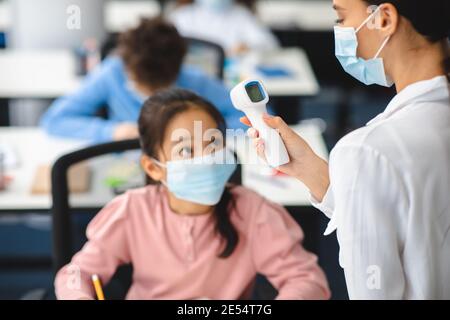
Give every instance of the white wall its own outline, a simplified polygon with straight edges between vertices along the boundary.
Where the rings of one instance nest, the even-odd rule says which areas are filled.
[[[80,46],[86,38],[93,37],[100,41],[99,44],[104,40],[105,36],[104,20],[103,16],[104,8],[104,0],[9,0],[11,11],[11,24],[8,35],[8,47],[18,49],[73,49]],[[18,99],[9,102],[11,125],[22,126],[33,126],[37,124],[42,113],[49,104],[49,100],[25,99]],[[80,29],[69,29],[66,24],[70,16],[67,10],[70,5],[77,5],[80,9]]]
[[[100,40],[104,39],[105,34],[103,14],[104,0],[10,0],[11,4],[12,23],[8,37],[8,43],[10,47],[27,49],[32,48],[73,48],[79,46],[87,37],[94,37]],[[77,30],[67,28],[67,21],[70,15],[67,12],[67,8],[71,5],[75,5],[80,8],[81,16],[81,29]]]

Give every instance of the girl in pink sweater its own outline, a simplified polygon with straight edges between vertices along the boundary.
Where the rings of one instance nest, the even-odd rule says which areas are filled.
[[[184,90],[174,89],[156,94],[146,102],[142,109],[139,120],[139,130],[143,154],[140,163],[153,184],[143,188],[132,190],[114,199],[99,212],[87,228],[88,241],[67,266],[58,271],[55,281],[56,294],[59,299],[93,299],[95,295],[90,277],[96,273],[103,283],[107,283],[120,265],[132,263],[133,267],[133,280],[126,299],[249,299],[257,272],[265,275],[278,292],[277,299],[328,299],[330,295],[326,279],[317,262],[316,256],[306,251],[301,244],[304,233],[284,208],[263,198],[256,193],[243,187],[228,185],[227,182],[236,167],[234,156],[225,146],[224,136],[225,124],[221,115],[213,105],[194,94]]]

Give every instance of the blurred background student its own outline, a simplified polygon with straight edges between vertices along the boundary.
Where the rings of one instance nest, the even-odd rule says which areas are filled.
[[[278,47],[279,43],[268,27],[263,25],[253,13],[255,2],[254,0],[178,0],[175,9],[169,13],[169,18],[175,25],[182,35],[207,40],[221,45],[229,55],[236,55],[251,50],[270,50]]]
[[[142,105],[145,100],[159,90],[174,86],[190,90],[215,103],[225,118],[229,127],[239,127],[239,112],[232,107],[228,89],[217,79],[210,77],[191,67],[181,66],[187,51],[187,44],[177,31],[173,25],[159,18],[152,19],[142,19],[138,26],[120,35],[117,50],[89,75],[79,89],[74,93],[56,100],[42,117],[41,125],[49,134],[67,137],[87,139],[96,142],[136,138],[138,134],[136,122]],[[106,110],[107,118],[99,116],[101,110]]]

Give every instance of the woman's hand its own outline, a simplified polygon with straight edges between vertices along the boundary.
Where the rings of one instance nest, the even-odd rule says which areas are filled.
[[[276,169],[290,176],[295,177],[304,183],[309,189],[315,199],[321,202],[329,186],[328,163],[317,156],[305,140],[298,135],[279,117],[273,117],[267,114],[263,114],[263,120],[268,126],[278,131],[285,145],[290,157],[290,162],[277,168]],[[264,152],[264,141],[259,137],[256,129],[250,128],[247,133],[253,141],[259,156],[265,159]],[[251,124],[247,117],[242,117],[241,122],[251,127]]]

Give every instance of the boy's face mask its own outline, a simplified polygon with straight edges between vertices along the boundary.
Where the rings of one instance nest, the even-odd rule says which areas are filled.
[[[200,157],[182,160],[168,161],[164,164],[155,159],[152,159],[160,166],[166,168],[167,172],[167,181],[163,183],[176,198],[203,205],[214,206],[220,201],[227,182],[237,167],[236,160],[233,153],[229,149],[225,148],[212,154]]]
[[[357,56],[358,39],[356,35],[373,17],[379,11],[380,7],[378,7],[356,30],[352,27],[344,27],[336,26],[334,27],[335,39],[335,53],[337,58],[345,71],[361,82],[367,85],[375,84],[387,87],[391,87],[393,85],[393,81],[386,75],[384,67],[383,59],[378,57],[390,38],[389,36],[385,39],[380,48],[373,59],[365,60]]]

